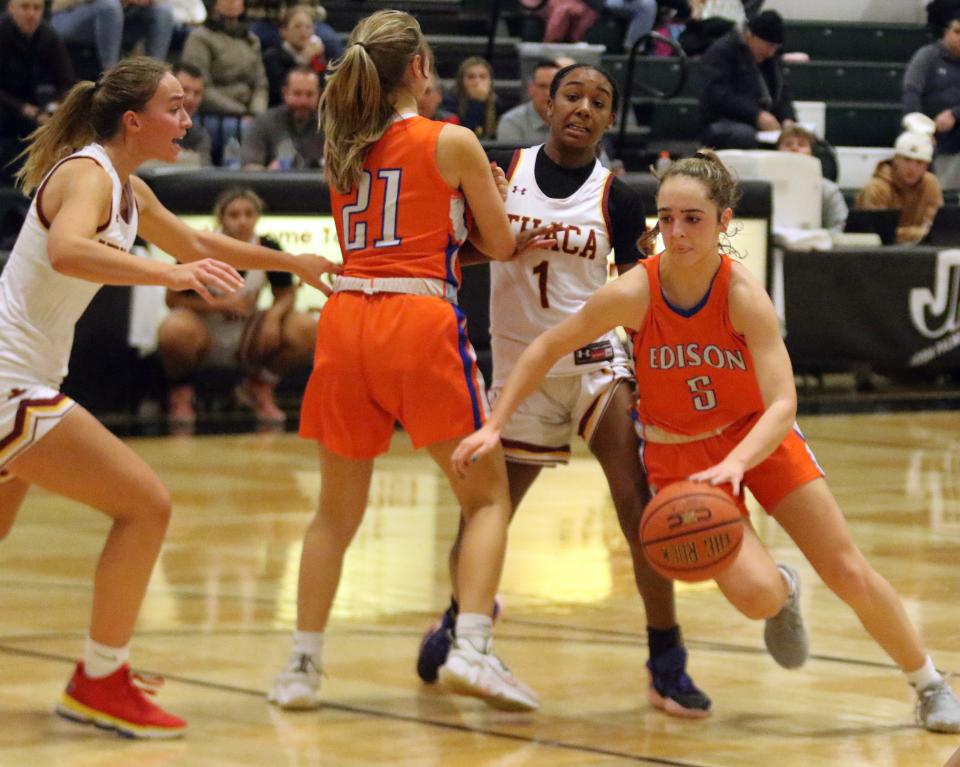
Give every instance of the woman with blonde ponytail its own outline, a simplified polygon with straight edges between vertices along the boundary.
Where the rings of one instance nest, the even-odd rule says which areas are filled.
[[[322,480],[319,508],[306,533],[300,565],[297,629],[288,666],[275,679],[268,698],[286,709],[317,707],[324,634],[347,547],[364,514],[375,457],[388,449],[396,421],[402,423],[415,447],[424,447],[444,470],[459,439],[481,425],[486,413],[484,388],[466,332],[466,319],[456,305],[460,276],[457,251],[468,237],[492,259],[511,259],[516,245],[498,188],[478,139],[467,129],[418,117],[417,99],[430,84],[431,54],[415,19],[400,11],[381,11],[357,23],[342,57],[331,67],[320,108],[326,139],[326,172],[345,267],[320,318],[313,373],[304,396],[300,433],[319,442]],[[491,614],[503,561],[510,508],[502,451],[494,450],[477,463],[466,481],[446,472],[466,520],[456,585],[461,606],[455,643],[439,676],[453,691],[479,697],[495,708],[530,711],[540,705],[534,692],[512,675],[491,651]]]
[[[101,285],[160,285],[176,291],[194,290],[207,300],[243,288],[236,267],[293,271],[322,290],[320,275],[336,268],[318,256],[296,257],[217,234],[194,232],[169,211],[133,173],[144,160],[174,161],[191,120],[183,108],[183,88],[163,63],[149,58],[130,58],[107,70],[98,81],[76,84],[50,121],[32,134],[18,178],[23,189],[37,193],[0,279],[0,539],[6,536],[31,484],[87,504],[113,519],[94,577],[92,615],[84,653],[55,710],[65,718],[139,738],[171,738],[183,735],[187,723],[152,703],[127,663],[132,632],[170,516],[170,497],[157,476],[139,457],[80,406],[57,390],[67,370],[75,324]],[[131,255],[130,250],[138,233],[185,263],[169,264]]]
[[[665,249],[596,292],[577,313],[538,337],[520,356],[485,426],[462,442],[453,455],[454,469],[468,476],[476,462],[499,445],[500,433],[511,415],[558,359],[617,326],[637,329],[633,346],[638,395],[635,412],[641,455],[653,493],[684,479],[708,483],[727,492],[743,514],[744,540],[732,564],[715,579],[722,593],[745,617],[765,620],[764,641],[773,659],[784,668],[799,668],[808,658],[808,641],[802,618],[799,574],[791,565],[776,564],[751,525],[743,497],[747,487],[763,508],[784,528],[828,587],[852,608],[866,630],[899,667],[917,695],[916,723],[933,732],[960,732],[960,704],[949,683],[934,666],[895,591],[857,549],[841,511],[810,448],[796,424],[796,393],[792,369],[772,303],[764,288],[745,267],[729,258],[721,241],[731,221],[738,194],[734,178],[713,151],[701,149],[695,156],[673,163],[661,178],[657,198],[659,230]]]

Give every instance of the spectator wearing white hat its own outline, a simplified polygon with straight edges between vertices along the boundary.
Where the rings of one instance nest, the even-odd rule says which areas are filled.
[[[874,175],[857,197],[855,207],[859,209],[897,209],[901,213],[897,231],[897,243],[918,243],[926,236],[938,209],[943,206],[944,200],[940,184],[936,176],[928,170],[933,154],[933,142],[931,136],[924,132],[906,131],[897,138],[894,147],[895,153],[894,158],[878,162]]]

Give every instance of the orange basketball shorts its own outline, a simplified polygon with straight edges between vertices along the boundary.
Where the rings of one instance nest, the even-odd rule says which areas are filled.
[[[301,408],[300,435],[321,441],[327,449],[348,458],[369,459],[388,450],[396,421],[404,427],[416,448],[466,435],[480,427],[487,416],[486,394],[474,351],[468,340],[465,315],[454,305],[437,297],[382,293],[369,296],[358,292],[338,292],[326,303],[319,321],[314,365]]]
[[[733,424],[716,437],[675,445],[641,442],[641,461],[646,471],[651,489],[654,493],[659,489],[719,463],[744,438],[759,416]],[[795,423],[793,428],[771,455],[758,465],[745,472],[742,484],[748,488],[763,508],[769,513],[794,489],[825,475],[798,427]],[[743,514],[747,514],[742,492],[734,499]],[[727,485],[720,487],[730,493],[732,488]]]

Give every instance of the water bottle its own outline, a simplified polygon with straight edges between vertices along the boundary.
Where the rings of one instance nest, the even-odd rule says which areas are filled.
[[[661,150],[655,164],[655,171],[658,176],[662,175],[672,165],[672,160],[668,150]]]
[[[239,169],[242,163],[241,158],[241,145],[238,139],[233,135],[224,146],[222,162],[223,167],[230,169]]]
[[[279,171],[290,171],[294,166],[297,158],[297,154],[295,146],[290,138],[284,138],[277,146],[276,157]]]

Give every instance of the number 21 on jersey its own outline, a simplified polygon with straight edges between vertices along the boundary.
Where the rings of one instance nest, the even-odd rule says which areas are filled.
[[[397,237],[398,203],[402,172],[400,168],[379,169],[376,174],[378,187],[382,187],[383,191],[379,222],[374,221],[377,210],[369,211],[373,184],[372,173],[363,169],[360,181],[357,185],[357,197],[356,202],[341,208],[341,222],[347,251],[361,250],[368,247],[368,223],[376,230],[378,222],[380,237],[370,243],[374,248],[394,247],[400,245],[402,238]]]

